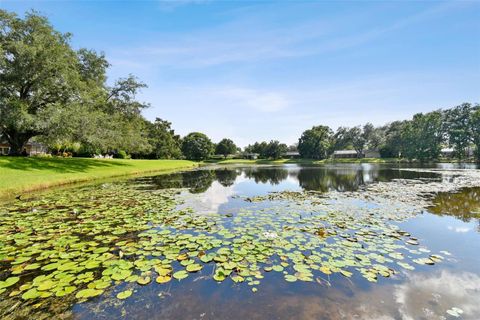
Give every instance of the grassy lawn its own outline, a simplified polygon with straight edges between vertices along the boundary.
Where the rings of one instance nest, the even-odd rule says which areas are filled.
[[[112,177],[153,172],[172,171],[195,167],[199,163],[183,160],[131,160],[107,159],[70,158],[0,157],[0,198],[16,195],[24,192],[42,189],[49,187]]]

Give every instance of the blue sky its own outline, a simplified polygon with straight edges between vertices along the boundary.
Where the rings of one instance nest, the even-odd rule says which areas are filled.
[[[86,47],[105,52],[112,65],[109,71],[110,80],[133,73],[150,86],[139,97],[153,106],[144,113],[149,120],[158,117],[171,121],[175,130],[182,135],[192,131],[205,132],[216,142],[225,137],[233,138],[240,146],[259,140],[277,139],[287,143],[295,143],[302,131],[314,125],[325,124],[335,129],[341,125],[351,126],[368,122],[380,125],[393,120],[410,118],[414,113],[453,106],[463,102],[480,102],[480,1],[441,2],[437,1],[230,1],[185,0],[181,1],[0,1],[0,7],[21,14],[32,8],[48,16],[55,27],[61,31],[74,33],[72,44],[75,48]]]

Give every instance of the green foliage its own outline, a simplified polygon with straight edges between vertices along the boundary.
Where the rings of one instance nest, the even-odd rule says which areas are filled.
[[[333,151],[338,150],[344,149],[348,148],[350,144],[349,129],[350,128],[344,127],[339,127],[335,133],[332,138],[332,142],[331,149],[329,153],[333,153]]]
[[[255,153],[259,154],[260,158],[271,159],[280,159],[288,150],[288,146],[276,140],[273,140],[268,143],[264,141],[259,143],[260,142],[256,142],[252,145],[248,145],[245,149],[245,152],[250,153]]]
[[[385,136],[384,139],[385,139],[384,143],[380,148],[380,154],[382,158],[396,158],[400,157],[402,149],[403,144],[402,139],[402,131],[407,121],[396,121],[384,126],[383,131]]]
[[[203,160],[209,158],[212,154],[214,150],[214,146],[210,139],[206,135],[202,133],[197,132],[193,132],[184,137],[182,143],[181,149],[183,154],[187,159],[192,160]]]
[[[475,127],[470,124],[471,119],[470,119],[473,109],[472,104],[466,103],[444,111],[445,117],[445,127],[448,138],[449,145],[454,148],[456,157],[461,159],[465,158],[467,149],[472,141],[471,140],[473,136],[473,131]]]
[[[300,139],[299,138],[298,149],[300,154],[302,158],[317,159],[324,159],[328,157],[332,145],[333,139],[333,133],[331,129],[327,126],[315,126],[311,129],[304,131]]]
[[[47,19],[33,12],[27,13],[24,20],[12,14],[0,9],[0,129],[10,144],[12,153],[19,154],[29,139],[46,131],[50,126],[52,114],[58,109],[62,109],[77,98],[81,84],[81,78],[78,71],[75,67],[79,62],[76,53],[69,45],[70,35],[61,33],[53,29]]]
[[[234,142],[230,139],[224,138],[217,144],[215,150],[215,154],[219,155],[223,155],[226,158],[229,154],[233,154],[237,152],[237,147]]]
[[[126,153],[127,152],[123,150],[119,150],[116,154],[115,157],[121,159],[127,159],[131,157]]]
[[[286,153],[288,149],[288,146],[276,140],[271,140],[267,145],[267,147],[264,154],[265,158],[274,159],[279,159],[283,156],[282,155]]]
[[[480,105],[476,105],[475,107],[475,111],[471,113],[470,120],[470,124],[469,124],[472,130],[472,141],[475,146],[475,154],[476,158],[480,163]]]
[[[147,86],[131,75],[116,81],[113,87],[106,86],[106,71],[109,65],[103,54],[99,54],[92,50],[82,49],[75,51],[70,46],[70,34],[63,34],[53,29],[47,19],[34,12],[27,13],[24,19],[0,9],[0,90],[0,131],[9,143],[13,154],[20,154],[25,144],[30,138],[38,136],[40,140],[53,149],[57,146],[70,146],[79,142],[85,150],[95,150],[106,152],[122,149],[132,152],[144,151],[148,147],[143,128],[144,122],[140,115],[141,110],[149,105],[137,101],[135,97],[141,89]]]
[[[440,154],[442,141],[443,141],[443,123],[442,114],[439,110],[425,114],[420,113],[415,115],[411,121],[407,122],[402,131],[402,138],[403,144],[402,151],[402,155],[409,159],[416,159],[422,161],[434,159],[438,158]]]
[[[155,122],[151,123],[146,121],[146,125],[148,129],[148,140],[151,149],[149,153],[144,155],[149,158],[164,159],[177,159],[181,157],[182,153],[180,147],[181,145],[180,140],[180,136],[175,134],[174,130],[171,127],[171,123],[160,118],[156,118]]]
[[[346,136],[347,141],[349,141],[354,149],[357,153],[357,157],[361,157],[365,149],[368,148],[374,150],[378,149],[380,145],[383,138],[383,135],[380,128],[376,128],[370,123],[366,123],[363,127],[357,126],[352,128],[347,131]]]
[[[250,153],[255,153],[260,155],[260,157],[264,158],[266,154],[266,150],[268,145],[268,143],[264,141],[262,142],[256,142],[252,145],[247,145],[249,146],[245,147],[245,152]]]
[[[367,144],[367,148],[371,150],[377,150],[383,142],[385,137],[385,133],[383,128],[381,127],[374,127],[371,123],[367,123],[363,128],[363,132],[364,140],[365,138]]]

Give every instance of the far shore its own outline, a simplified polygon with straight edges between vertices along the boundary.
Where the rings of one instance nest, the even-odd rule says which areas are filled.
[[[47,189],[53,187],[118,177],[129,176],[168,173],[195,168],[201,166],[216,164],[225,165],[259,165],[264,164],[275,165],[290,164],[311,165],[334,164],[338,163],[349,164],[373,163],[377,164],[388,163],[410,163],[406,160],[389,158],[360,158],[313,160],[315,159],[280,159],[276,160],[258,159],[254,160],[242,159],[211,159],[199,162],[184,160],[134,160],[112,159],[72,158],[46,157],[13,157],[1,156],[0,161],[0,199],[13,198],[25,193]],[[451,159],[442,159],[431,163],[442,162],[458,162]]]

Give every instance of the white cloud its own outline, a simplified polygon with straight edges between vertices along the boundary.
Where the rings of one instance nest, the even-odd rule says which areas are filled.
[[[456,307],[462,309],[464,312],[465,319],[473,319],[480,314],[480,276],[470,273],[453,273],[443,269],[441,272],[426,276],[423,274],[411,274],[406,283],[396,286],[394,294],[403,320],[414,320],[422,317],[430,319],[440,319],[446,315],[446,310]]]
[[[123,61],[129,59],[153,66],[184,68],[199,68],[210,67],[230,63],[254,62],[297,57],[302,57],[349,49],[367,43],[391,32],[445,13],[455,7],[466,5],[454,3],[443,3],[423,11],[392,22],[390,24],[372,28],[344,29],[344,21],[349,20],[352,24],[357,20],[366,18],[372,14],[365,11],[354,14],[317,19],[291,25],[287,23],[278,25],[275,20],[283,17],[263,15],[258,17],[253,11],[246,11],[239,15],[234,15],[228,22],[217,26],[190,32],[186,34],[178,34],[158,33],[153,35],[150,42],[142,46],[123,48],[118,48],[113,51],[113,60]],[[168,9],[184,5],[208,2],[200,0],[183,0],[181,1],[166,1],[160,2]]]
[[[464,227],[459,227],[447,226],[448,230],[451,230],[458,233],[466,233],[472,230],[472,228]]]

